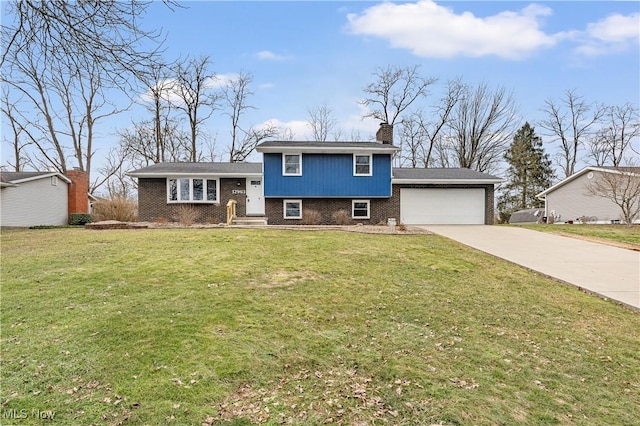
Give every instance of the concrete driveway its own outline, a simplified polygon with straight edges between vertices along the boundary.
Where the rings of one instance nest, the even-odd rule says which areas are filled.
[[[611,299],[640,310],[640,252],[615,247],[516,227],[476,225],[426,225],[422,227],[434,233],[487,253]]]

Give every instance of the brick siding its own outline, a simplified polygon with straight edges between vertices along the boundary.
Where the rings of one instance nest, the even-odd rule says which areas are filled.
[[[186,205],[191,206],[199,212],[197,223],[226,223],[226,204],[231,199],[235,199],[237,203],[237,217],[245,217],[246,209],[246,195],[232,194],[232,190],[246,190],[246,180],[241,178],[220,179],[220,203],[212,204],[184,203],[167,203],[166,178],[139,178],[138,197],[139,221],[151,221],[166,220],[172,222],[180,222],[179,208]],[[374,224],[386,224],[389,218],[394,218],[399,221],[400,215],[400,188],[485,188],[485,224],[490,225],[494,223],[494,186],[490,184],[486,185],[442,185],[430,184],[426,185],[394,184],[392,190],[392,197],[380,199],[370,198],[370,219],[351,219],[351,223]],[[302,199],[302,211],[316,210],[320,215],[320,224],[335,224],[334,213],[340,210],[346,211],[350,219],[352,214],[352,199],[330,198],[320,198],[306,199]],[[265,203],[265,215],[268,219],[268,224],[281,225],[302,224],[304,219],[284,219],[283,210],[283,198],[266,198]],[[297,199],[293,197],[285,199]]]
[[[65,174],[71,181],[68,187],[68,214],[81,213],[88,213],[89,211],[88,193],[89,185],[89,176],[86,172],[78,170],[70,170]]]
[[[226,206],[229,200],[233,199],[237,201],[237,216],[244,216],[246,211],[246,194],[232,194],[233,190],[246,190],[246,180],[242,178],[220,178],[220,186],[219,203],[212,204],[198,203],[167,203],[167,178],[140,178],[138,186],[138,198],[139,220],[153,222],[166,220],[170,222],[180,222],[180,206],[192,206],[197,212],[196,223],[226,223]]]
[[[347,212],[348,218],[352,218],[352,199],[328,198],[306,198],[302,200],[302,210],[303,214],[308,211],[313,210],[319,213],[321,217],[320,224],[326,225],[335,224],[334,213],[343,210]],[[374,225],[384,223],[385,225],[389,217],[399,218],[399,202],[397,208],[392,199],[368,199],[370,202],[370,219],[350,219],[351,223],[373,224]],[[269,224],[278,225],[288,225],[303,224],[305,219],[284,219],[284,199],[297,199],[294,197],[289,198],[267,198],[265,201],[265,212]]]
[[[399,222],[400,214],[400,188],[485,188],[485,224],[490,225],[494,224],[494,188],[493,184],[485,185],[444,185],[428,184],[418,185],[405,184],[399,185],[394,183],[392,191],[392,197],[387,199],[370,199],[370,219],[352,219],[352,223],[373,224],[386,224],[389,218],[394,218]],[[321,198],[315,199],[306,199],[302,200],[302,211],[315,210],[321,215],[321,224],[336,224],[332,214],[340,210],[345,210],[351,218],[352,211],[352,199]],[[279,225],[294,224],[302,224],[305,219],[284,219],[283,208],[283,202],[285,198],[267,198],[265,204],[265,212],[269,224]],[[286,199],[296,199],[294,196]]]

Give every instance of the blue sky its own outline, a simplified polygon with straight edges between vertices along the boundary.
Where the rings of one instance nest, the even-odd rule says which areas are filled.
[[[440,79],[432,89],[434,101],[447,80],[457,77],[472,85],[484,82],[494,87],[502,85],[513,92],[523,120],[535,124],[540,118],[545,99],[559,99],[565,90],[574,89],[588,101],[619,105],[629,102],[640,104],[640,3],[576,1],[554,2],[494,1],[425,1],[416,2],[325,1],[243,2],[194,1],[181,3],[187,8],[170,10],[159,1],[153,4],[143,22],[147,29],[162,27],[166,35],[166,58],[174,59],[178,57],[209,55],[213,63],[212,69],[220,76],[230,76],[245,70],[254,74],[252,105],[258,108],[244,116],[245,127],[270,121],[291,128],[296,139],[306,139],[310,136],[305,124],[308,108],[327,104],[345,135],[357,130],[366,140],[379,124],[371,119],[361,120],[363,112],[357,101],[363,96],[363,87],[373,81],[372,74],[377,67],[419,65],[423,75]],[[145,112],[139,106],[104,124],[100,133],[102,147],[97,156],[116,140],[115,129],[124,127]],[[216,135],[216,144],[221,150],[228,140],[227,121],[218,110],[207,124],[207,132]]]

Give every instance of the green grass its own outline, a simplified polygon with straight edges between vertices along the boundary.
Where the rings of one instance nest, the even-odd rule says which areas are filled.
[[[507,424],[634,424],[640,416],[640,314],[433,235],[371,235],[339,232],[223,229],[204,229],[99,231],[58,229],[2,232],[1,424],[42,424],[34,410],[55,412],[55,424],[274,424],[401,424],[484,425]]]
[[[539,231],[566,235],[571,236],[579,236],[602,241],[633,245],[640,249],[640,225],[627,226],[625,225],[605,225],[583,224],[554,224],[550,225],[544,224],[533,224],[529,225],[516,225]]]

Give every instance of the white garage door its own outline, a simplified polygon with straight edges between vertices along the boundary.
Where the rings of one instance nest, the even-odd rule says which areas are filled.
[[[445,189],[421,188],[401,188],[400,197],[401,223],[409,225],[414,224],[484,224],[485,210],[485,191],[481,188],[450,188]]]

